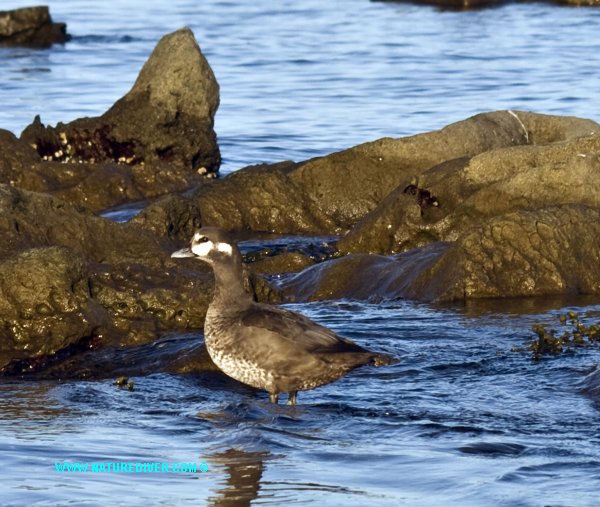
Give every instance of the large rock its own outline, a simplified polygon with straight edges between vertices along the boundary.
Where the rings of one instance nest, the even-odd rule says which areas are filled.
[[[53,23],[47,6],[38,6],[17,9],[8,11],[0,11],[0,46],[19,46],[48,47],[55,43],[63,43],[71,39],[66,30],[66,25],[63,23]]]
[[[442,301],[471,298],[512,297],[567,294],[600,294],[600,209],[568,204],[533,210],[522,210],[491,218],[480,226],[466,232],[441,256],[437,262],[422,273],[407,295],[416,299]]]
[[[4,132],[0,138],[0,147],[16,147],[23,157],[15,162],[15,156],[4,162],[5,155],[0,155],[0,180],[25,189],[53,193],[64,199],[92,210],[98,210],[137,200],[152,198],[171,192],[182,191],[199,182],[202,175],[217,171],[220,164],[220,154],[214,129],[214,116],[219,104],[219,86],[190,29],[181,29],[162,38],[143,67],[132,89],[100,117],[79,119],[67,124],[59,123],[56,127],[44,126],[38,117],[22,132],[20,146]]]
[[[91,211],[98,211],[130,202],[153,198],[162,195],[168,191],[172,192],[185,190],[194,182],[198,182],[202,179],[199,175],[180,165],[156,164],[141,164],[130,166],[122,163],[104,162],[83,162],[73,163],[44,160],[31,146],[15,137],[12,133],[0,129],[0,181],[22,189],[53,194],[61,199],[86,208]]]
[[[528,144],[527,134],[518,118],[506,111],[481,114],[450,125],[440,130],[398,139],[385,138],[330,155],[310,160],[300,165],[289,174],[289,178],[309,196],[330,217],[343,227],[349,227],[373,209],[397,186],[417,176],[427,169],[446,161],[462,157],[468,157],[497,148]]]
[[[3,240],[0,244],[0,276],[3,280],[0,301],[0,321],[7,323],[7,332],[0,335],[0,371],[9,359],[23,359],[24,354],[52,354],[93,334],[102,337],[101,345],[131,345],[155,340],[159,332],[175,329],[201,328],[211,294],[212,274],[203,263],[188,261],[175,262],[169,255],[177,246],[131,224],[117,224],[93,215],[51,196],[20,190],[0,184],[0,230]]]
[[[518,113],[527,127],[529,140],[540,144],[491,150],[472,157],[452,160],[433,167],[410,180],[406,180],[383,200],[379,206],[361,220],[338,244],[341,251],[391,254],[427,244],[433,241],[452,241],[469,228],[490,217],[522,209],[533,209],[560,204],[577,203],[600,207],[600,181],[596,176],[600,168],[600,160],[596,154],[600,149],[600,125],[588,120],[556,117],[543,117],[529,113]],[[405,192],[406,186],[412,183],[436,196],[438,206],[423,207],[413,195]]]
[[[0,368],[10,361],[49,355],[88,338],[98,335],[110,327],[108,312],[93,300],[89,292],[86,264],[80,257],[68,249],[59,247],[46,247],[26,250],[0,263],[0,335]]]
[[[532,210],[523,210],[491,218],[477,227],[466,232],[453,242],[437,242],[393,256],[366,254],[353,254],[317,265],[284,280],[278,288],[286,300],[297,301],[349,298],[354,299],[405,298],[431,302],[444,302],[474,298],[541,296],[568,294],[600,294],[600,209],[579,205],[564,205]]]

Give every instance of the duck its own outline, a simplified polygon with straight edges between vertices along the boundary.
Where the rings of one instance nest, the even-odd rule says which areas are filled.
[[[298,391],[308,390],[333,382],[355,369],[364,365],[380,366],[392,364],[396,360],[390,355],[368,350],[304,316],[291,310],[255,301],[245,288],[242,256],[238,246],[229,233],[221,228],[205,226],[195,231],[189,246],[171,253],[173,258],[192,258],[209,263],[214,273],[215,283],[213,297],[207,311],[204,327],[204,337],[207,350],[215,365],[228,376],[242,383],[268,392],[270,401],[277,405],[281,394],[287,393],[287,404],[296,406]]]

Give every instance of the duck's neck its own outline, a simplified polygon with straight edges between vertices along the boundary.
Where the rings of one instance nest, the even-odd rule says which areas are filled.
[[[244,287],[244,276],[243,267],[240,254],[235,251],[233,256],[229,258],[221,260],[213,265],[213,269],[215,278],[215,286],[212,305],[224,312],[231,308],[239,309],[243,309],[252,303],[252,298],[247,292]]]

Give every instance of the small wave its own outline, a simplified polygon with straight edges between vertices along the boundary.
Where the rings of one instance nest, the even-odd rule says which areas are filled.
[[[142,38],[126,35],[117,36],[111,35],[89,34],[87,35],[74,35],[71,40],[74,42],[85,44],[89,43],[94,44],[119,43],[124,43],[124,44],[143,41],[145,40]]]
[[[489,456],[517,456],[523,453],[528,448],[525,446],[520,444],[503,442],[477,442],[469,444],[457,448],[462,453]]]

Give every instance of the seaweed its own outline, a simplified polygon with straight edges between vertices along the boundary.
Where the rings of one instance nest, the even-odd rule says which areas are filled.
[[[573,352],[577,349],[593,347],[600,343],[600,323],[592,324],[588,326],[581,322],[579,314],[573,311],[571,311],[566,314],[559,315],[559,322],[563,328],[562,333],[552,328],[548,328],[541,324],[535,324],[532,329],[536,336],[531,340],[527,342],[525,348],[513,348],[512,352],[531,352],[532,360],[537,361],[546,356],[556,356],[568,352]]]

